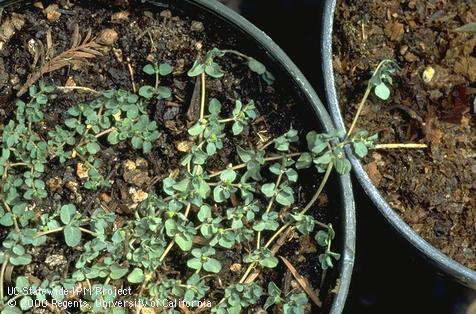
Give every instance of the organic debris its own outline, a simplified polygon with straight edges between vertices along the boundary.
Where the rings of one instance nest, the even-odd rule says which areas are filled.
[[[90,29],[83,38],[80,36],[79,27],[76,23],[72,39],[72,43],[71,48],[55,56],[48,56],[49,61],[43,64],[32,73],[29,76],[27,81],[20,89],[17,93],[17,97],[21,97],[28,89],[33,84],[39,80],[43,75],[69,65],[74,65],[78,66],[83,63],[88,59],[96,58],[98,56],[102,56],[105,48],[102,44],[97,42],[92,36]]]

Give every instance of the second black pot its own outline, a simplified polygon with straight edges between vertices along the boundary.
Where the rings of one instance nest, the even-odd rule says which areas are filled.
[[[389,205],[372,182],[363,167],[358,158],[354,156],[351,150],[347,148],[347,153],[352,164],[354,173],[360,183],[369,197],[391,226],[405,239],[425,258],[436,267],[439,271],[465,285],[476,290],[476,272],[458,263],[441,252],[422,238],[407,224],[403,220]],[[337,128],[341,129],[345,129],[344,119],[340,109],[339,102],[337,98],[332,61],[332,41],[334,14],[336,6],[336,0],[326,0],[324,7],[321,46],[323,60],[322,67],[323,65],[324,80],[327,103],[329,107],[330,114]]]

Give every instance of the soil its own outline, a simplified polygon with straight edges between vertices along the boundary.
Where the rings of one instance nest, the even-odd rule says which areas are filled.
[[[336,9],[333,44],[335,77],[338,96],[346,121],[349,125],[366,88],[367,82],[378,63],[384,59],[395,59],[401,68],[394,83],[390,99],[385,103],[372,96],[364,108],[358,127],[379,134],[379,143],[426,143],[430,148],[422,150],[374,150],[365,160],[365,167],[370,177],[389,203],[417,233],[444,253],[465,266],[476,270],[476,184],[474,179],[476,175],[476,99],[476,38],[474,33],[454,31],[464,25],[476,22],[476,4],[473,0],[437,1],[394,0],[384,1],[352,1],[340,0]]]
[[[12,33],[0,32],[0,125],[4,125],[14,114],[16,94],[44,57],[44,48],[53,49],[53,54],[69,49],[76,24],[83,37],[90,29],[93,36],[99,36],[104,29],[113,30],[118,36],[108,45],[104,54],[79,65],[68,66],[46,74],[42,78],[46,83],[58,86],[81,86],[96,90],[119,89],[131,90],[152,82],[150,77],[142,72],[144,65],[151,62],[168,63],[174,66],[173,75],[165,78],[160,84],[171,87],[173,98],[149,104],[150,115],[160,126],[162,134],[151,154],[143,155],[122,144],[115,151],[105,145],[99,155],[112,186],[92,193],[82,187],[77,166],[79,160],[73,158],[64,165],[55,162],[49,163],[43,179],[47,184],[50,197],[36,204],[37,210],[52,211],[65,202],[73,202],[85,215],[102,205],[117,214],[119,227],[132,216],[127,204],[131,200],[123,196],[132,187],[147,187],[161,191],[161,184],[149,186],[151,182],[158,182],[180,168],[179,163],[183,155],[177,148],[177,144],[189,140],[187,129],[191,124],[187,117],[195,85],[195,79],[190,79],[186,73],[197,56],[214,47],[240,49],[240,42],[234,35],[224,36],[204,21],[195,21],[176,13],[139,3],[117,0],[115,1],[97,1],[94,8],[87,5],[87,1],[41,2],[22,9],[15,7],[6,8],[2,13],[0,24]],[[218,98],[229,112],[235,99],[255,100],[260,116],[245,132],[245,136],[226,138],[222,152],[207,164],[208,170],[218,170],[239,160],[235,153],[235,146],[250,147],[259,144],[258,133],[269,139],[286,132],[292,124],[303,139],[310,126],[299,116],[303,109],[297,109],[297,99],[279,80],[272,86],[267,86],[236,58],[228,57],[221,62],[226,73],[224,78],[207,80],[207,96]],[[25,268],[15,268],[14,275],[26,274],[41,280],[61,277],[73,268],[75,259],[81,254],[81,250],[66,247],[61,236],[48,238],[47,249],[32,250],[33,262]],[[308,277],[314,288],[319,287],[321,274],[316,251],[310,245],[301,247],[302,239],[296,235],[280,250],[280,254],[287,257],[300,273]],[[65,111],[72,105],[93,99],[94,95],[86,92],[68,91],[59,93],[45,108],[45,119],[41,125],[34,126],[34,130],[43,135],[65,118]],[[338,227],[339,223],[337,211],[328,211],[336,204],[323,194],[314,215],[320,220]],[[307,173],[304,182],[295,187],[299,190],[299,204],[304,204],[316,187],[319,177]],[[331,304],[337,273],[331,269],[320,294],[325,310]],[[291,276],[281,276],[287,269],[280,265],[276,270],[264,272],[260,280],[266,282],[271,279],[289,283]],[[226,271],[233,261],[240,261],[243,248],[237,247],[232,250],[220,252]],[[237,281],[244,270],[234,273],[225,271],[221,276],[224,285]],[[127,173],[123,165],[126,160],[132,160],[138,165],[136,173]],[[169,254],[167,265],[181,265],[180,255]],[[0,242],[6,235],[7,230],[0,230]],[[184,271],[178,267],[169,272]]]

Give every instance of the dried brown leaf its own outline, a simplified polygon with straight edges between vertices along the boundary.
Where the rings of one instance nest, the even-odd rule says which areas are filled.
[[[316,294],[308,280],[306,278],[299,274],[295,267],[284,257],[283,256],[279,256],[285,264],[292,274],[293,276],[302,288],[308,295],[315,304],[316,306],[321,307],[322,307],[322,303],[317,294]]]
[[[187,111],[187,119],[192,123],[198,120],[200,115],[200,99],[201,83],[200,76],[197,76],[197,77],[194,89],[192,93],[192,95],[189,107]]]

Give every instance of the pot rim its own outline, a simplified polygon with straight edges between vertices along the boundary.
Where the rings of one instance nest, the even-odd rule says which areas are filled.
[[[351,149],[347,147],[346,152],[352,164],[353,171],[359,182],[372,201],[391,226],[408,241],[433,264],[458,281],[467,286],[474,289],[476,288],[476,272],[466,267],[452,259],[430,244],[416,233],[390,206],[372,182],[363,167],[360,161],[353,153]],[[332,60],[332,40],[334,16],[336,5],[336,0],[326,0],[324,6],[322,33],[322,40],[321,51],[323,58],[322,66],[324,75],[325,93],[327,100],[329,112],[338,129],[346,130],[345,124],[341,112],[337,97]]]
[[[293,78],[294,82],[299,88],[314,110],[317,118],[326,132],[332,131],[335,127],[327,111],[314,90],[302,73],[285,53],[271,38],[242,16],[215,0],[181,0],[188,3],[194,3],[204,9],[230,24],[242,30],[260,46],[265,50],[269,57],[280,64],[289,75]],[[345,175],[341,176],[337,176],[343,208],[342,229],[344,233],[343,246],[341,249],[342,258],[340,262],[340,281],[339,290],[334,299],[331,306],[330,313],[334,314],[341,313],[344,308],[351,280],[355,255],[356,224],[355,215],[355,207],[351,182],[350,175]]]

